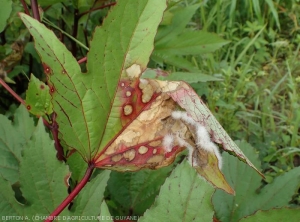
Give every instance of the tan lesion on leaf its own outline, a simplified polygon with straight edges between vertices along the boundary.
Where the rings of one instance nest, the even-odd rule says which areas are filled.
[[[147,163],[151,164],[155,163],[156,164],[160,164],[162,161],[163,163],[164,157],[163,155],[155,155],[151,157],[147,160]]]
[[[138,149],[138,153],[142,155],[147,153],[148,151],[148,147],[144,146],[140,146]]]
[[[162,143],[162,141],[161,140],[157,140],[157,141],[150,142],[149,145],[153,147],[157,147],[161,145]]]
[[[117,154],[117,155],[112,156],[111,160],[114,162],[116,162],[120,161],[123,157],[121,154]]]
[[[129,78],[131,79],[138,78],[140,75],[142,71],[141,68],[141,66],[137,64],[134,64],[130,66],[130,67],[126,69],[126,73]]]
[[[131,149],[123,153],[123,157],[128,161],[132,161],[135,157],[136,151],[133,149]]]
[[[131,114],[133,112],[133,108],[132,105],[125,105],[123,109],[124,113],[125,116],[126,114],[126,116]]]
[[[130,123],[127,127],[112,143],[100,157],[97,161],[98,162],[106,158],[114,153],[121,152],[124,147],[132,147],[138,144],[145,144],[150,141],[157,140],[157,138],[160,138],[166,133],[167,129],[165,124],[162,120],[170,117],[173,109],[174,111],[176,104],[167,94],[163,94],[156,98],[155,101],[134,120]]]

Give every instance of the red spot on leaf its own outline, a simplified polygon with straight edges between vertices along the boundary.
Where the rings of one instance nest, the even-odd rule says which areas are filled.
[[[62,72],[62,74],[66,74],[67,73],[66,70],[63,69]]]
[[[31,110],[31,106],[29,105],[26,106],[27,110]]]
[[[50,86],[50,94],[52,94],[56,91],[55,90],[54,86]]]
[[[49,66],[47,64],[43,63],[43,66],[45,74],[50,75],[52,71],[51,70]]]
[[[44,83],[43,85],[42,83],[40,86],[40,90],[41,88],[43,90],[45,87]]]

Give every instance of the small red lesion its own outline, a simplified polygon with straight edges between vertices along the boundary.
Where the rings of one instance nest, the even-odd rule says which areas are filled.
[[[43,63],[43,66],[45,74],[49,75],[50,73],[51,75],[51,71],[52,72],[50,68],[47,64]]]
[[[54,86],[50,86],[50,94],[52,94],[56,91],[55,90]]]
[[[40,86],[40,90],[41,88],[43,90],[45,87],[44,83],[43,85],[42,83]]]
[[[62,74],[66,74],[67,73],[65,69],[63,69],[62,72]]]
[[[31,110],[31,106],[29,105],[27,105],[26,108],[27,110]]]

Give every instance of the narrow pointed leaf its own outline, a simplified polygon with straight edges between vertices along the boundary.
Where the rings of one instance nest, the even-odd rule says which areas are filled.
[[[144,216],[139,219],[139,222],[156,221],[194,221],[212,221],[213,215],[214,214],[210,199],[214,189],[203,180],[200,179],[195,170],[190,167],[188,163],[185,161],[177,166],[165,183],[161,188],[160,193],[152,207],[145,212]]]
[[[157,34],[155,38],[155,48],[165,45],[168,42],[175,36],[176,36],[183,32],[184,29],[187,25],[196,11],[200,6],[200,4],[194,4],[183,8],[179,7],[178,8],[171,11],[174,15],[171,24],[167,26],[161,26],[159,29]]]
[[[212,52],[220,48],[230,42],[224,40],[220,37],[215,34],[202,31],[196,31],[192,32],[190,31],[186,31],[179,35],[173,38],[169,41],[163,45],[159,46],[155,48],[156,53],[170,54],[177,55],[197,55]]]

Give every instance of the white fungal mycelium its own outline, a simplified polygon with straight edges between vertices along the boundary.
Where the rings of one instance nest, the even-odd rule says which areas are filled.
[[[166,152],[170,152],[172,150],[174,142],[174,136],[172,134],[168,134],[164,136],[162,144],[164,149],[165,149]]]
[[[202,149],[208,152],[213,153],[214,153],[218,160],[218,166],[221,170],[222,164],[222,158],[218,148],[216,144],[211,141],[210,136],[207,130],[204,126],[197,122],[189,116],[188,116],[186,112],[180,111],[173,111],[171,116],[175,119],[180,119],[187,124],[192,126],[195,127],[195,137],[196,146],[198,149]],[[196,161],[192,160],[192,155],[194,151],[194,148],[180,137],[177,134],[176,139],[179,144],[185,146],[189,151],[189,158],[188,156],[189,161],[192,166],[194,165]]]

